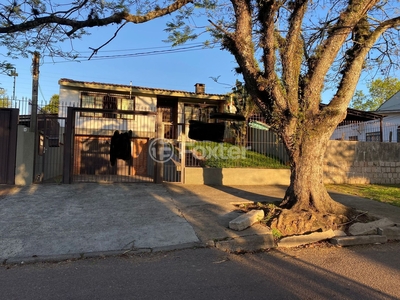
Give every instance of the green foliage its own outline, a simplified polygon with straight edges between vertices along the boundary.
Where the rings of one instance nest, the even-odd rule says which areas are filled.
[[[49,104],[48,104],[42,108],[41,112],[43,113],[52,114],[58,114],[59,108],[59,96],[58,94],[54,94],[51,98]]]
[[[279,239],[283,237],[283,235],[278,229],[274,228],[270,229],[272,230],[272,235],[277,239]]]
[[[374,80],[368,84],[369,95],[365,95],[361,90],[356,91],[354,96],[350,105],[351,108],[367,111],[375,111],[387,100],[400,90],[400,80],[396,78],[385,78],[383,79],[378,79]]]
[[[11,106],[11,102],[7,99],[9,98],[0,98],[0,108],[10,108]]]
[[[6,95],[6,91],[4,89],[0,89],[0,108],[10,108],[11,106],[11,102],[7,96]]]
[[[249,150],[244,147],[237,146],[227,143],[205,142],[196,142],[187,145],[187,148],[193,152],[195,157],[201,160],[201,166],[213,168],[233,168],[237,167],[242,168],[264,168],[277,169],[288,168],[277,159]]]
[[[13,65],[5,61],[1,62],[0,63],[0,74],[9,75],[7,76],[12,76],[13,69],[14,70],[15,70]]]

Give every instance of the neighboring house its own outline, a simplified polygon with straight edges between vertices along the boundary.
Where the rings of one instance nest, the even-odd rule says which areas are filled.
[[[345,121],[341,123],[335,131],[331,138],[337,140],[366,141],[389,142],[400,142],[400,91],[379,106],[378,111],[372,112],[366,112],[348,108],[348,116]],[[361,118],[352,120],[350,115],[359,115]]]
[[[400,91],[399,91],[391,97],[380,106],[376,112],[384,116],[383,121],[394,125],[392,125],[393,137],[393,142],[400,142]]]

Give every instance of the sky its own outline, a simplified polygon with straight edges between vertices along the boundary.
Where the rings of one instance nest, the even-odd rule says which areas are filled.
[[[199,39],[174,49],[170,44],[162,41],[168,38],[168,33],[164,31],[166,22],[170,20],[168,16],[140,24],[128,24],[120,31],[116,38],[104,47],[89,61],[88,57],[93,53],[89,48],[98,48],[109,40],[115,34],[116,26],[101,27],[90,29],[91,34],[73,42],[73,48],[84,57],[78,61],[68,61],[62,58],[51,59],[47,56],[42,56],[40,61],[39,88],[38,103],[48,102],[53,94],[59,94],[58,80],[64,78],[81,81],[129,85],[139,86],[153,88],[158,88],[193,92],[195,83],[203,83],[206,87],[206,93],[215,94],[225,94],[231,91],[237,79],[242,80],[241,76],[236,74],[234,69],[237,65],[232,55],[227,50],[220,50],[219,45],[212,49],[202,47]],[[32,98],[32,57],[9,61],[15,65],[18,75],[15,79],[15,99]],[[0,88],[4,88],[9,97],[13,97],[14,78],[0,73]],[[332,95],[332,91],[328,91],[323,94],[323,102],[327,103]],[[366,77],[361,77],[357,89],[365,89]],[[60,46],[65,50],[71,49],[71,44],[64,44]],[[212,79],[218,77],[218,83]],[[5,51],[0,48],[0,55]],[[0,56],[1,61],[7,59]]]
[[[49,101],[52,95],[59,93],[58,79],[65,78],[81,81],[120,84],[132,85],[137,86],[194,92],[194,84],[203,83],[206,87],[206,93],[217,94],[224,94],[230,92],[237,79],[241,80],[241,76],[236,74],[234,70],[236,64],[232,55],[226,51],[222,51],[217,45],[213,50],[202,47],[199,40],[180,46],[181,51],[173,53],[169,52],[178,50],[178,48],[162,41],[167,39],[168,33],[163,30],[169,18],[165,17],[142,24],[128,24],[121,30],[116,38],[100,50],[91,60],[86,59],[93,53],[88,47],[97,48],[108,41],[114,34],[116,27],[100,27],[91,30],[91,34],[73,42],[73,48],[86,58],[78,61],[67,61],[61,58],[53,59],[45,56],[41,56],[39,71],[39,101]],[[22,58],[10,61],[15,67],[18,75],[15,79],[15,99],[31,98],[32,92],[32,56],[26,59]],[[13,95],[14,78],[6,75],[0,75],[0,87],[5,89],[9,97]],[[70,44],[62,45],[62,49],[70,49]],[[211,78],[218,78],[219,84]],[[122,55],[127,57],[114,57],[117,55]],[[145,55],[136,55],[141,53]]]

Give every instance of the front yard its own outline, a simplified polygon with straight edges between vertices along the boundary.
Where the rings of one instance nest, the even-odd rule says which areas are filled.
[[[331,184],[325,187],[329,190],[345,193],[362,197],[389,204],[400,207],[400,185],[380,185],[370,184],[366,185],[348,184],[339,184],[337,185]]]

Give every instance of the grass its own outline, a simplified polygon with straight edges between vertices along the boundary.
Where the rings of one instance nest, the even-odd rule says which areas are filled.
[[[366,185],[358,185],[341,184],[337,185],[328,185],[326,186],[328,190],[335,191],[348,194],[355,195],[366,198],[400,207],[400,185],[376,185],[372,184]]]
[[[195,150],[198,155],[205,157],[201,164],[203,167],[220,168],[232,168],[236,167],[245,168],[264,168],[275,169],[290,168],[283,164],[280,160],[243,148],[240,151],[240,147],[227,143],[203,142],[196,142],[186,146],[188,149]],[[210,153],[209,149],[214,149],[214,151]]]

